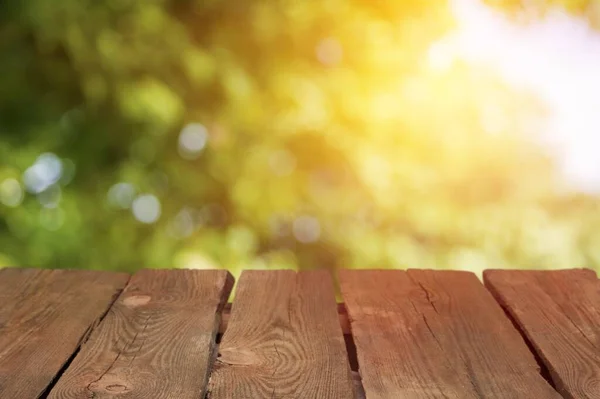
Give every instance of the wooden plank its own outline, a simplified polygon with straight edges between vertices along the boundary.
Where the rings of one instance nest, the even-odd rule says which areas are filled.
[[[425,398],[555,398],[560,397],[542,377],[534,358],[519,334],[489,293],[484,288],[474,274],[466,272],[417,270],[401,271],[382,270],[370,271],[345,270],[340,272],[340,282],[358,355],[359,370],[368,399]]]
[[[348,318],[347,313],[345,307],[343,303],[337,303],[337,309],[339,321],[341,326],[343,334],[346,335],[350,334],[350,330]],[[227,302],[222,312],[221,323],[219,329],[219,333],[222,334],[226,331],[230,316],[232,304]]]
[[[0,399],[38,398],[52,382],[57,374],[77,349],[95,323],[103,316],[129,278],[127,274],[77,270],[43,270],[10,268],[0,270]]]
[[[244,271],[241,276],[228,326],[220,345],[219,354],[209,385],[209,395],[210,399],[313,398],[324,399],[353,398],[355,394],[343,336],[338,319],[331,275],[324,271],[297,272],[287,270],[283,271]]]
[[[484,281],[486,285],[519,326],[549,371],[552,380],[558,391],[566,398],[600,398],[600,281],[592,270],[577,269],[554,271],[524,271],[488,270],[484,272]]]
[[[233,277],[225,270],[142,270],[135,275],[103,321],[83,346],[71,365],[50,393],[49,399],[84,398],[160,398],[196,399],[204,397],[215,338],[219,324],[219,312],[226,301],[233,284]]]

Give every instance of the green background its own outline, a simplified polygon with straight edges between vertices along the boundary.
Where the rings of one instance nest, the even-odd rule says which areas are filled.
[[[456,61],[444,71],[433,71],[426,64],[429,47],[456,25],[445,2],[334,0],[330,1],[116,0],[10,0],[0,6],[0,265],[133,271],[143,267],[226,267],[236,275],[243,268],[455,268],[479,272],[485,268],[553,268],[600,267],[600,215],[598,198],[563,189],[553,162],[536,143],[532,127],[548,114],[544,103],[524,90],[508,86],[493,72]],[[586,1],[555,1],[524,12],[519,1],[489,1],[520,23],[543,17],[547,4],[578,14],[597,27],[599,13]],[[160,217],[151,223],[137,221],[131,209],[140,195],[160,201]],[[186,126],[193,131],[197,152],[182,147],[181,133]],[[55,170],[49,175],[32,166],[38,163]]]

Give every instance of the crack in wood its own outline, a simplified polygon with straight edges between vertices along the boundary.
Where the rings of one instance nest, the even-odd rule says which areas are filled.
[[[409,274],[409,276],[412,281],[417,283],[417,284],[422,290],[425,294],[427,300],[435,312],[439,314],[439,312],[435,304],[435,301],[432,300],[433,296],[429,290],[420,282],[415,280]]]
[[[131,366],[140,352],[146,341],[146,337],[145,336],[141,344],[138,349],[135,353],[129,364],[129,368]],[[151,315],[149,315],[146,319],[144,325],[143,329],[142,329],[141,333],[143,336],[148,326],[149,321],[151,317]],[[137,338],[138,334],[136,332],[136,334],[133,341],[132,341],[131,345],[133,345],[133,344]]]
[[[129,275],[123,286],[123,288],[115,290],[105,311],[90,324],[80,338],[73,353],[60,368],[50,383],[40,395],[38,399],[46,399],[58,381],[66,371],[79,353],[82,347],[87,343],[93,332],[102,322],[112,310],[114,305],[131,280],[132,275]]]

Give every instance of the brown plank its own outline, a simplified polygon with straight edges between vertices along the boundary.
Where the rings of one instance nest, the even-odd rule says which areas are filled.
[[[346,399],[355,397],[352,379],[343,337],[338,318],[331,276],[325,271],[297,272],[286,270],[282,271],[244,271],[241,275],[228,326],[219,348],[219,356],[210,379],[209,394],[210,399],[259,399],[263,398]]]
[[[556,398],[560,397],[542,377],[534,358],[518,332],[474,274],[468,272],[417,270],[401,271],[384,270],[368,271],[346,270],[340,272],[340,282],[358,355],[359,367],[367,399],[426,398]]]
[[[226,301],[233,284],[233,277],[225,270],[143,270],[135,274],[106,317],[83,346],[71,365],[50,393],[49,399],[84,398],[161,398],[196,399],[204,397],[215,337],[219,324],[219,312]]]
[[[339,321],[344,335],[350,334],[350,330],[349,323],[345,307],[343,303],[337,303],[337,309]],[[230,316],[232,304],[228,302],[223,309],[222,313],[221,322],[219,329],[219,333],[222,334],[226,331]]]
[[[9,268],[0,270],[0,399],[21,399],[38,398],[51,383],[57,374],[83,341],[90,329],[107,310],[129,278],[127,274],[77,270],[42,270]]]
[[[554,384],[559,392],[566,398],[600,398],[600,281],[592,270],[576,269],[553,271],[524,271],[490,270],[484,272],[484,281],[486,285],[515,321],[524,333],[548,369]]]

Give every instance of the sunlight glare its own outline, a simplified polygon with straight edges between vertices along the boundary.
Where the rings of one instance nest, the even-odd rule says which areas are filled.
[[[529,89],[542,98],[551,108],[552,113],[542,129],[542,142],[556,158],[566,182],[571,188],[591,193],[600,193],[600,159],[594,151],[600,145],[597,130],[600,125],[600,97],[600,33],[594,30],[582,19],[570,16],[563,12],[552,12],[543,20],[524,26],[515,25],[499,12],[484,5],[478,0],[452,0],[452,6],[459,25],[459,30],[449,38],[455,45],[459,57],[473,64],[481,64],[495,68],[507,82],[515,87]]]

